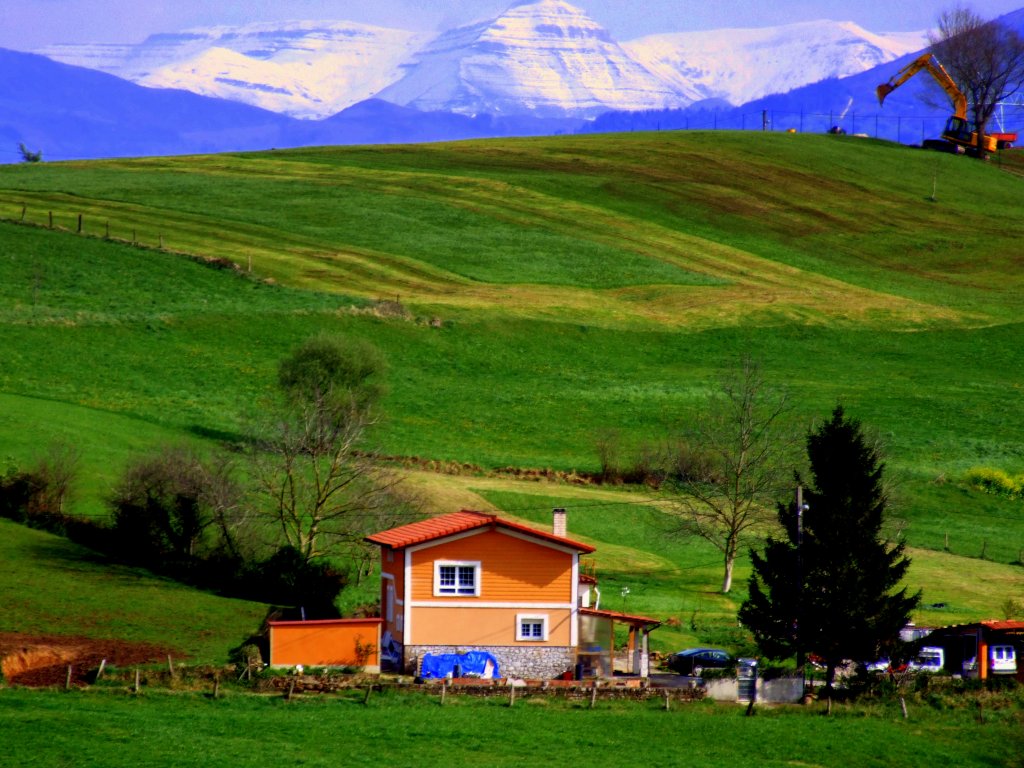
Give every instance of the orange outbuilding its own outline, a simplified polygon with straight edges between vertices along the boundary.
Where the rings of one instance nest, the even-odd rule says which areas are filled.
[[[380,672],[380,655],[382,618],[358,618],[348,619],[305,621],[269,621],[270,666],[310,666],[357,667],[369,672]]]

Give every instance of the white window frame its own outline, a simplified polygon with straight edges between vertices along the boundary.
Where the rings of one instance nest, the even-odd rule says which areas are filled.
[[[479,597],[481,593],[481,561],[474,561],[439,560],[434,562],[434,597]],[[441,567],[455,567],[456,584],[452,587],[443,587],[441,583]],[[474,584],[471,592],[459,586],[460,574],[460,569],[467,569],[472,568]]]
[[[546,642],[548,639],[548,631],[549,623],[547,614],[517,614],[516,619],[516,642]],[[523,633],[523,622],[528,622],[532,625],[539,623],[542,628],[542,636],[538,637],[531,635],[526,637]]]

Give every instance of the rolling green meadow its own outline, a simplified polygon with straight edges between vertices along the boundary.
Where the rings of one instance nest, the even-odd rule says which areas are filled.
[[[809,715],[797,708],[762,709],[753,717],[744,717],[744,707],[680,703],[665,712],[659,699],[642,702],[600,702],[592,709],[584,702],[521,698],[510,709],[507,697],[485,700],[449,696],[442,708],[435,693],[375,693],[364,706],[362,692],[285,701],[280,697],[227,695],[216,700],[199,693],[148,692],[136,697],[120,691],[34,692],[13,689],[0,693],[0,729],[19,736],[6,741],[4,759],[9,765],[144,766],[194,766],[214,763],[240,766],[307,765],[397,766],[448,765],[512,766],[547,763],[553,758],[609,768],[640,757],[657,765],[722,767],[845,766],[861,768],[901,765],[1017,766],[1020,754],[1020,711],[1001,696],[990,696],[983,708],[949,706],[937,697],[910,700],[911,720],[901,721],[898,706],[836,707],[831,717]]]
[[[740,563],[732,595],[720,596],[721,558],[708,544],[666,536],[667,521],[652,490],[515,479],[504,468],[596,472],[599,435],[617,432],[624,454],[664,439],[696,416],[743,355],[757,360],[769,385],[789,392],[801,430],[826,417],[838,401],[882,440],[894,489],[891,528],[909,544],[912,587],[925,593],[918,624],[944,624],[1004,616],[1008,600],[1024,601],[1024,502],[968,488],[963,476],[974,466],[1024,474],[1024,178],[990,164],[853,137],[715,132],[662,132],[374,147],[316,148],[245,154],[0,166],[0,462],[24,466],[60,439],[83,455],[75,513],[104,517],[108,492],[128,461],[161,444],[190,444],[203,451],[238,436],[274,382],[277,362],[303,340],[322,331],[369,339],[390,361],[384,419],[373,434],[383,453],[412,467],[409,480],[434,512],[477,507],[546,526],[552,505],[568,507],[570,533],[598,547],[594,560],[606,607],[655,616],[666,623],[651,636],[656,650],[739,641],[734,616],[750,569]],[[186,618],[155,620],[150,608],[123,598],[126,575],[59,539],[0,521],[0,596],[19,607],[0,620],[5,631],[99,635],[107,631],[180,648],[194,660],[213,661],[257,627],[267,607],[200,594],[155,598],[207,616],[202,636]],[[909,764],[925,749],[963,757],[964,764],[1011,764],[1002,749],[955,746],[953,721],[917,732],[885,715],[861,713],[830,724],[806,722],[811,751],[842,742],[851,750],[848,765],[892,764],[853,742],[898,744]],[[778,717],[745,722],[702,708],[689,715],[637,710],[634,727],[658,735],[668,765],[676,729],[733,729],[750,751],[780,741]],[[91,709],[128,706],[100,698],[4,692],[0,702],[10,716],[46,721],[61,712],[87,723]],[[577,749],[600,747],[613,716],[569,711],[555,723],[590,716]],[[339,705],[306,705],[288,716],[325,750],[331,738],[312,711]],[[163,701],[144,704],[173,741],[174,720],[208,703],[190,698],[180,711]],[[281,724],[279,706],[231,701],[231,718]],[[835,759],[786,753],[756,764],[839,764]],[[372,583],[342,598],[347,607],[375,599]],[[544,719],[540,706],[484,716]],[[746,764],[727,751],[700,764]],[[393,728],[408,715],[379,706]],[[1002,724],[985,733],[1005,744]],[[69,600],[78,583],[89,598]]]

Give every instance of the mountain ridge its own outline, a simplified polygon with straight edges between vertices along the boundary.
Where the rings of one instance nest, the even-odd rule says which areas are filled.
[[[829,76],[845,76],[924,46],[924,34],[877,35],[849,22],[805,22],[777,27],[656,35],[620,43],[582,10],[564,0],[522,0],[497,16],[443,32],[432,39],[412,32],[341,21],[296,21],[201,28],[152,35],[139,45],[52,46],[39,52],[55,60],[105,71],[141,85],[181,88],[205,95],[231,99],[303,119],[323,119],[372,96],[428,111],[442,110],[473,116],[481,113],[590,118],[604,112],[681,108],[706,98],[721,98],[735,105],[786,88],[797,87]],[[827,66],[808,67],[806,52],[813,47]],[[783,59],[766,64],[772,49],[789,51]]]

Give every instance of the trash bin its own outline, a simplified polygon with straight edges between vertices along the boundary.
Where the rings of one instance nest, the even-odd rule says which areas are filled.
[[[746,703],[756,702],[757,692],[758,661],[751,658],[739,658],[737,665],[738,701]]]

